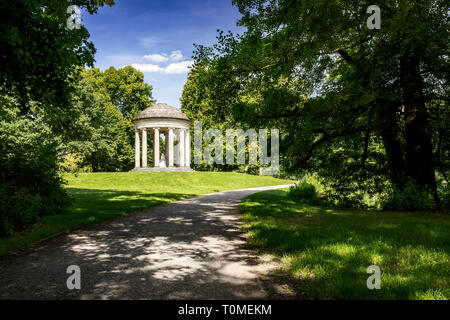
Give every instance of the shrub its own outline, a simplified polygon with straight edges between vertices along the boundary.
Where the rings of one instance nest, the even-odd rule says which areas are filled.
[[[297,201],[307,204],[316,205],[320,205],[321,201],[318,196],[315,186],[306,182],[307,181],[303,181],[290,187],[288,194],[288,197]]]
[[[19,229],[20,227],[37,221],[40,204],[40,199],[39,195],[31,195],[26,188],[17,187],[5,184],[0,187],[0,211],[1,215],[0,220],[0,236],[9,236],[13,234],[15,230]]]
[[[434,211],[436,207],[433,197],[429,191],[425,190],[421,190],[413,180],[408,180],[403,189],[393,188],[387,198],[384,202],[383,207],[384,210],[399,211]]]
[[[442,208],[445,210],[450,211],[450,185],[446,185],[448,186],[443,187],[441,191],[440,192],[440,196]]]
[[[37,221],[42,217],[59,213],[71,203],[71,199],[63,188],[63,181],[58,174],[56,143],[49,135],[46,127],[35,120],[25,118],[8,110],[13,117],[1,119],[0,128],[0,237],[11,236],[14,232],[23,230],[29,224]]]
[[[42,217],[59,213],[70,204],[71,200],[64,189],[62,179],[57,175],[56,154],[52,158],[41,154],[37,154],[32,158],[26,160],[21,157],[10,159],[0,165],[3,174],[0,179],[0,237],[9,236],[16,231],[19,231],[28,225],[37,221]]]
[[[331,206],[339,208],[365,209],[369,208],[366,202],[365,204],[364,195],[360,193],[352,192],[353,193],[343,194],[334,194],[329,196],[328,200],[328,204]]]
[[[89,166],[83,166],[85,159],[84,155],[80,153],[68,153],[60,157],[59,166],[59,170],[63,172],[72,173],[91,172],[92,168]]]
[[[252,164],[254,165],[248,165],[246,168],[246,173],[248,174],[255,175],[259,175],[260,173],[260,165]]]

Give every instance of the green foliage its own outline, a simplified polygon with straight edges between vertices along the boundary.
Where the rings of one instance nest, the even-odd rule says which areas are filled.
[[[432,211],[436,209],[436,204],[430,191],[424,190],[419,187],[414,181],[410,180],[405,184],[404,188],[400,189],[394,187],[385,202],[383,206],[384,210],[399,211]]]
[[[302,181],[299,183],[294,185],[289,188],[288,197],[302,203],[313,205],[320,205],[321,201],[318,196],[315,186],[306,182],[307,181]]]
[[[117,107],[122,114],[124,118],[132,120],[139,112],[151,106],[156,100],[153,99],[152,94],[152,86],[148,84],[144,81],[144,76],[142,72],[130,66],[128,66],[118,69],[111,67],[103,72],[96,68],[91,69],[84,73],[84,77],[89,81],[95,85],[97,90],[108,95],[112,104]]]
[[[45,216],[61,213],[71,202],[63,186],[63,181],[58,175],[58,168],[56,158],[56,142],[46,125],[38,120],[22,116],[13,99],[3,97],[1,100],[0,109],[3,115],[0,127],[0,237],[7,236],[24,229],[28,225]]]
[[[250,165],[246,166],[246,173],[249,174],[254,175],[258,175],[260,174],[260,170],[261,166],[257,164],[252,164],[254,165]]]
[[[70,5],[77,5],[91,14],[96,13],[100,6],[114,4],[114,0],[52,0],[48,1],[34,0],[0,1],[0,11],[2,15],[2,20],[0,24],[0,94],[13,96],[20,100],[19,108],[23,114],[30,112],[30,101],[39,104],[41,111],[41,117],[47,118],[47,122],[55,130],[64,131],[66,122],[70,120],[71,115],[69,106],[71,94],[73,90],[72,81],[73,74],[77,66],[92,65],[94,61],[95,48],[92,42],[88,41],[89,33],[83,25],[80,29],[69,30],[66,26],[68,15],[66,11]]]
[[[355,193],[347,194],[344,195],[340,193],[332,193],[328,195],[327,200],[328,205],[339,208],[347,208],[360,209],[364,209],[368,208],[368,206],[366,202],[365,203],[364,195],[359,192]]]
[[[39,201],[39,197],[31,195],[27,189],[27,188],[16,187],[2,184],[0,188],[0,237],[11,236],[16,231],[21,229],[25,226],[38,220]]]
[[[88,166],[82,166],[85,161],[84,155],[79,153],[68,153],[60,157],[59,164],[59,170],[66,173],[72,173],[91,172],[92,168]]]
[[[450,212],[450,186],[448,185],[444,186],[441,191],[440,197],[442,204],[443,209],[449,212]]]
[[[224,77],[224,73],[216,74],[218,73],[211,74],[201,65],[196,64],[190,71],[186,82],[184,86],[181,100],[181,110],[192,120],[202,121],[205,129],[222,127],[229,121],[230,111],[230,105],[226,99],[230,97],[230,92],[224,92],[222,95],[220,90],[231,90],[230,86],[217,86],[210,77],[213,76]]]
[[[406,176],[412,178],[422,187],[428,187],[436,194],[435,163],[439,171],[447,174],[449,145],[447,130],[449,63],[448,54],[448,7],[444,1],[388,1],[383,3],[382,30],[369,30],[366,26],[368,1],[323,1],[307,0],[297,1],[281,0],[257,1],[235,0],[235,4],[242,15],[238,23],[248,30],[241,35],[219,33],[216,44],[211,47],[197,45],[196,62],[185,87],[187,109],[205,119],[226,119],[236,125],[280,128],[281,163],[283,171],[292,173],[313,172],[325,179],[335,192],[346,198],[359,191],[373,196],[382,194],[389,183],[401,189]]]
[[[437,99],[429,103],[429,107],[431,115],[431,124],[434,129],[434,151],[436,167],[439,174],[447,184],[450,184],[450,105],[449,107],[450,95],[441,99]]]
[[[96,68],[82,71],[81,76],[76,86],[76,90],[72,102],[74,115],[70,125],[69,134],[62,143],[62,148],[65,152],[82,154],[84,161],[79,165],[83,167],[89,165],[93,171],[129,171],[134,165],[134,125],[131,120],[143,108],[147,108],[153,100],[151,100],[151,86],[145,84],[142,73],[131,67],[127,67],[117,70],[111,68],[104,72]]]
[[[315,198],[317,195],[316,189],[315,189],[314,185],[308,183],[304,181],[300,182],[300,183],[290,187],[289,192],[289,196],[293,198],[300,199],[308,199]]]
[[[76,104],[72,103],[73,95],[77,88],[80,66],[93,65],[95,49],[92,43],[88,41],[89,33],[83,25],[80,29],[69,30],[66,26],[68,15],[66,11],[69,6],[75,4],[93,15],[103,4],[113,5],[114,0],[91,0],[61,1],[20,0],[0,3],[0,11],[3,17],[0,27],[0,123],[0,236],[7,236],[46,216],[61,213],[71,202],[63,186],[63,182],[58,173],[57,154],[61,154],[61,150],[58,146],[72,135],[77,135],[74,124],[80,120]]]

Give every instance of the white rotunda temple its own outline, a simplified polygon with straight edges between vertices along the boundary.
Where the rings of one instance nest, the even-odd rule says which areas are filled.
[[[191,160],[190,121],[185,114],[176,108],[163,103],[159,103],[150,107],[139,113],[133,121],[135,126],[135,168],[131,171],[158,172],[169,172],[174,171],[178,172],[189,171],[193,171],[190,167]],[[149,167],[147,155],[147,139],[150,134],[153,138],[153,165]],[[165,149],[165,155],[161,157],[160,148],[160,136],[164,135]]]

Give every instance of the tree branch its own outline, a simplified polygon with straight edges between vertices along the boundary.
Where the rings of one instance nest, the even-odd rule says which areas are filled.
[[[313,144],[306,154],[304,158],[300,160],[300,163],[306,163],[312,156],[316,148],[322,144],[337,138],[339,138],[351,135],[368,130],[369,129],[365,126],[360,126],[362,127],[357,127],[349,129],[343,132],[338,132],[331,134],[329,134],[325,132],[323,132],[324,136]]]

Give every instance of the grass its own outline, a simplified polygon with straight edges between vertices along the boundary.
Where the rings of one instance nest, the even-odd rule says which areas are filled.
[[[266,177],[235,173],[204,172],[172,173],[148,173],[128,172],[124,173],[83,173],[76,176],[67,174],[64,178],[68,181],[67,188],[68,192],[76,199],[73,206],[61,214],[44,218],[38,223],[32,225],[24,232],[16,234],[9,238],[0,238],[0,255],[29,245],[46,238],[57,234],[87,227],[98,222],[115,218],[131,212],[203,194],[229,190],[275,185],[290,184],[291,181],[276,179],[272,177]]]
[[[239,208],[244,216],[244,230],[248,233],[250,242],[261,248],[263,253],[274,254],[282,263],[281,276],[288,278],[297,290],[304,293],[311,298],[332,299],[450,299],[450,217],[429,213],[409,213],[348,210],[302,205],[288,199],[286,190],[274,190],[255,194],[243,200]],[[366,284],[367,279],[370,275],[365,272],[370,265],[378,265],[381,270],[381,290],[368,290]]]

